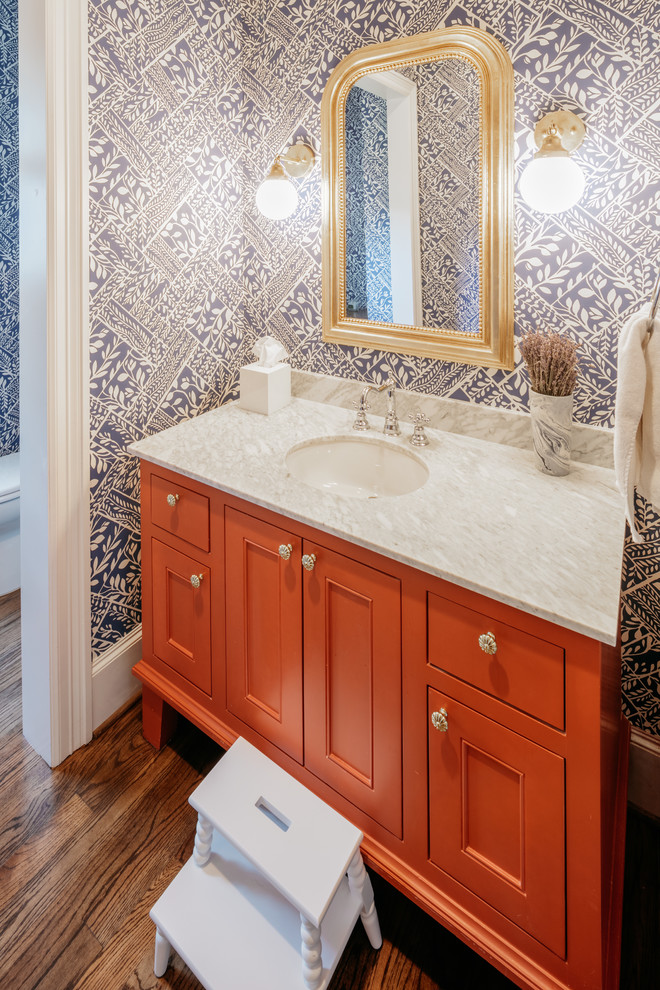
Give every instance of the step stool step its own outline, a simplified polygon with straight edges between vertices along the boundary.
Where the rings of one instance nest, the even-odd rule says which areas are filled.
[[[230,842],[216,832],[213,837],[209,862],[203,867],[197,866],[191,857],[149,913],[159,931],[182,958],[207,990],[305,990],[301,960],[300,914]],[[350,890],[347,880],[343,877],[324,919],[321,933],[323,972],[319,990],[327,987],[362,907],[361,898]]]
[[[239,738],[191,795],[190,803],[204,819],[242,853],[299,912],[315,925],[319,925],[363,838],[359,830],[242,738]]]

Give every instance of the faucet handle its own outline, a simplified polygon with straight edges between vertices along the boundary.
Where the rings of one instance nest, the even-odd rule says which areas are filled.
[[[429,444],[429,440],[425,432],[424,427],[430,422],[428,417],[418,410],[414,413],[410,413],[408,418],[414,423],[414,429],[409,441],[413,446],[425,446]]]
[[[369,429],[369,424],[366,416],[366,412],[370,407],[366,401],[366,397],[363,395],[360,399],[354,400],[352,404],[356,410],[357,414],[353,424],[353,429],[359,431],[365,431]]]
[[[384,375],[383,383],[383,387],[396,387],[396,382],[394,379],[391,367],[387,365],[381,366],[383,377]]]

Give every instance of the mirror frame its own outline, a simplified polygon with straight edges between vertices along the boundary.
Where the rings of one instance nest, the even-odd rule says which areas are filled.
[[[513,286],[513,184],[514,92],[513,67],[508,53],[494,37],[477,28],[455,26],[360,49],[343,59],[333,70],[322,97],[323,240],[323,340],[350,346],[361,346],[436,359],[509,370],[514,367]],[[397,69],[448,57],[464,58],[476,69],[481,83],[480,322],[480,335],[470,335],[446,329],[423,328],[358,319],[347,316],[345,245],[345,104],[350,87],[367,73]]]

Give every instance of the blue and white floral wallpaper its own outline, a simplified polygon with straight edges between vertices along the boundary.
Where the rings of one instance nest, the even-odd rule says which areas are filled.
[[[17,451],[19,447],[19,260],[18,193],[19,168],[18,157],[18,0],[0,0],[0,456]]]
[[[393,318],[389,190],[387,100],[353,85],[347,97],[345,117],[346,141],[346,280],[347,306],[360,318],[391,323]]]
[[[613,426],[617,341],[622,325],[650,296],[658,261],[658,204],[660,189],[660,6],[650,0],[476,0],[460,4],[443,0],[161,0],[133,0],[125,4],[90,0],[92,527],[93,639],[99,653],[139,622],[139,514],[136,465],[125,453],[126,443],[236,396],[239,365],[248,361],[255,338],[268,331],[290,351],[292,367],[362,381],[380,377],[387,363],[403,388],[519,410],[527,409],[529,387],[518,358],[514,371],[495,371],[323,343],[321,336],[321,181],[318,167],[300,184],[301,206],[286,223],[269,222],[256,213],[253,194],[275,155],[299,136],[319,144],[321,95],[329,74],[342,57],[361,46],[457,23],[475,24],[493,33],[508,50],[515,68],[517,167],[529,160],[528,135],[541,114],[561,106],[576,110],[587,121],[587,137],[579,155],[587,176],[586,196],[574,210],[556,217],[535,216],[519,199],[516,204],[516,334],[535,326],[559,329],[579,339],[582,370],[574,411],[579,422]],[[627,710],[636,723],[659,731],[660,676],[652,639],[640,631],[628,637],[634,653],[625,691]],[[660,558],[645,559],[644,573],[655,594],[660,580]],[[635,690],[645,678],[649,691]]]
[[[136,461],[124,453],[129,442],[217,406],[235,394],[243,353],[243,301],[246,285],[260,274],[250,272],[254,250],[244,232],[242,158],[262,141],[251,121],[253,103],[241,80],[241,21],[237,4],[154,0],[122,4],[93,0],[89,6],[90,78],[90,212],[91,492],[93,649],[98,654],[140,622],[138,478]]]

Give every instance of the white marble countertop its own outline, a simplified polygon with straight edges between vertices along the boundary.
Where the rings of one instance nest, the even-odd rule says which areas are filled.
[[[589,464],[572,464],[568,477],[554,478],[536,470],[533,452],[454,433],[429,430],[430,446],[413,451],[427,464],[431,476],[422,488],[408,495],[363,499],[344,497],[311,487],[291,477],[285,465],[285,455],[293,445],[320,436],[357,436],[351,428],[354,411],[302,399],[292,399],[290,404],[269,416],[247,411],[234,402],[131,445],[129,453],[341,537],[459,585],[609,644],[616,643],[624,525],[622,500],[616,488],[613,471]],[[369,414],[372,431],[361,436],[380,437],[383,420]],[[410,449],[408,425],[402,437],[386,441]]]

